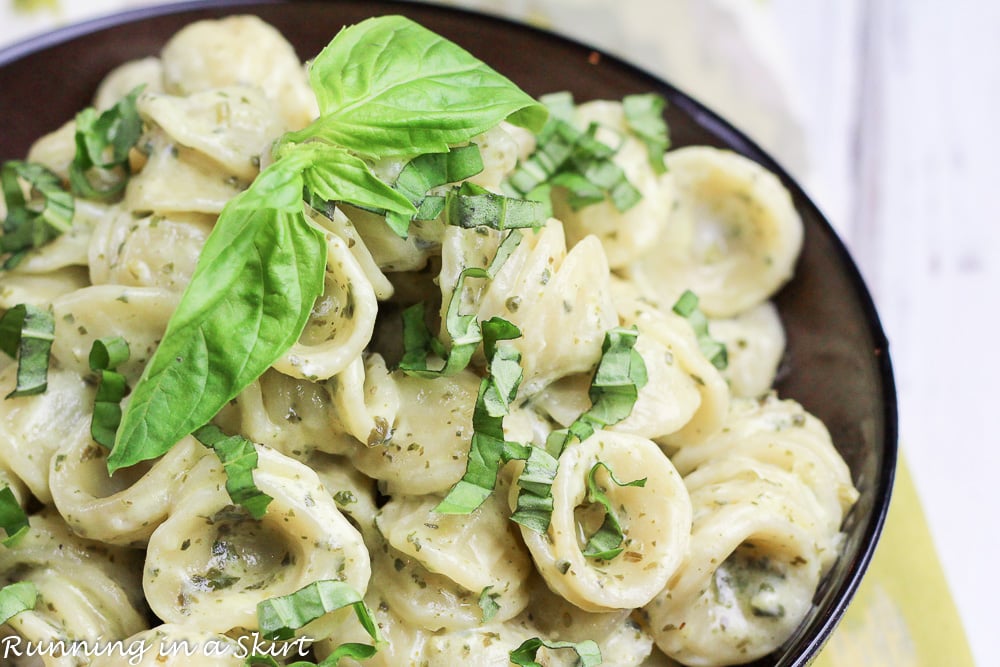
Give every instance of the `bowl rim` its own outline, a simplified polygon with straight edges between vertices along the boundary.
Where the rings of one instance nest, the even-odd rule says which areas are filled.
[[[655,82],[666,93],[670,105],[678,107],[697,125],[720,141],[724,146],[749,157],[774,173],[791,193],[798,206],[805,208],[836,253],[863,314],[875,349],[877,372],[881,385],[883,436],[879,444],[884,452],[878,478],[871,481],[876,491],[867,526],[861,537],[863,546],[846,568],[846,573],[832,597],[833,601],[820,617],[814,618],[815,632],[806,642],[799,631],[782,647],[791,652],[790,661],[779,660],[774,667],[804,667],[816,657],[843,617],[870,564],[883,530],[891,499],[898,457],[898,400],[888,342],[872,296],[853,257],[827,218],[800,184],[782,165],[749,136],[706,105],[662,77],[622,57],[565,34],[492,12],[443,4],[428,0],[375,0],[369,3],[375,16],[379,8],[391,8],[405,15],[407,8],[417,8],[502,25],[511,30],[532,33],[539,38],[562,43],[569,47],[599,54],[602,61]],[[201,10],[234,9],[282,5],[335,5],[343,0],[185,0],[135,7],[99,16],[26,37],[0,49],[0,68],[68,41],[122,25],[158,17]]]

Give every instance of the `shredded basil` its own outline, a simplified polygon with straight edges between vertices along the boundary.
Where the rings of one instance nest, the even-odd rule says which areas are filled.
[[[128,344],[121,336],[100,338],[94,341],[89,356],[90,369],[98,373],[98,386],[95,398],[94,410],[91,422],[91,435],[94,441],[109,449],[113,446],[122,415],[121,402],[127,392],[128,388],[125,376],[115,370],[120,365],[128,360],[130,353]]]
[[[377,646],[383,641],[369,609],[364,603],[361,595],[349,585],[341,581],[333,580],[321,580],[308,585],[288,595],[273,598],[260,602],[257,606],[258,626],[263,638],[269,640],[286,640],[294,637],[295,631],[328,613],[350,606],[367,633],[376,645],[367,647],[373,655]]]
[[[75,208],[74,200],[71,194],[65,191],[58,176],[43,165],[16,160],[5,162],[0,170],[0,181],[8,215],[2,225],[3,234],[0,238],[0,257],[5,257],[0,268],[5,270],[15,268],[23,259],[29,250],[41,247],[70,228]],[[25,197],[22,181],[28,190],[30,196]]]
[[[47,376],[51,346],[54,339],[54,319],[51,312],[30,304],[18,304],[7,311],[0,319],[0,349],[18,361],[16,384],[15,389],[5,398],[33,395],[43,393],[47,387]]]
[[[319,103],[320,117],[304,130],[286,134],[274,148],[274,160],[245,191],[227,203],[204,247],[192,277],[158,347],[132,393],[107,464],[110,471],[159,456],[214,415],[298,340],[324,284],[327,254],[325,234],[309,222],[304,213],[304,201],[347,202],[357,206],[413,216],[417,209],[404,195],[378,180],[365,160],[445,152],[506,120],[537,131],[548,112],[519,88],[456,45],[399,15],[370,19],[342,30],[310,64],[310,81]]]
[[[660,175],[666,171],[664,156],[670,145],[669,130],[663,117],[666,101],[661,95],[651,93],[627,95],[622,100],[626,123],[630,131],[646,145],[649,162],[654,172]]]
[[[444,200],[445,224],[466,228],[486,227],[499,230],[519,228],[538,228],[545,224],[549,214],[548,205],[541,201],[535,201],[528,198],[514,198],[491,192],[480,186],[466,181],[449,192]]]
[[[502,318],[494,317],[483,324],[484,348],[489,360],[489,373],[481,382],[473,414],[473,431],[466,471],[463,476],[435,508],[436,512],[444,514],[468,514],[480,506],[494,490],[499,469],[503,462],[526,456],[530,447],[504,441],[503,418],[509,411],[509,405],[516,395],[522,376],[520,353],[510,346],[498,347],[498,341],[515,339],[521,335],[518,328]]]
[[[36,587],[30,582],[16,582],[3,587],[0,591],[0,625],[7,623],[10,619],[22,612],[34,609],[38,596]]]
[[[259,489],[253,478],[253,472],[258,466],[258,455],[254,443],[240,435],[227,436],[216,426],[209,424],[198,429],[193,434],[202,444],[213,450],[223,465],[226,475],[226,489],[233,502],[247,509],[255,519],[261,519],[265,514],[268,506],[273,498]]]
[[[672,308],[675,313],[687,319],[694,331],[701,352],[717,369],[724,370],[728,365],[728,352],[725,344],[712,338],[709,332],[709,326],[708,319],[698,307],[699,299],[692,291],[686,290],[679,298]]]
[[[509,657],[511,662],[522,667],[542,667],[536,660],[538,650],[543,646],[550,649],[567,649],[572,650],[578,655],[578,667],[596,667],[602,664],[603,658],[598,645],[592,640],[585,640],[578,643],[561,641],[557,642],[544,640],[536,637],[527,640],[510,652]]]
[[[397,235],[406,238],[411,219],[427,220],[436,218],[444,208],[445,201],[442,197],[429,195],[429,190],[451,183],[456,183],[481,172],[483,168],[482,156],[477,145],[470,145],[454,148],[444,153],[429,153],[415,157],[406,164],[398,175],[393,187],[407,198],[416,207],[416,213],[412,216],[396,213],[386,213],[386,221]]]
[[[617,327],[607,332],[602,347],[602,356],[592,379],[589,394],[592,403],[591,408],[578,417],[570,427],[553,431],[547,439],[545,450],[534,448],[517,482],[519,489],[516,508],[510,519],[536,532],[543,532],[549,528],[552,509],[551,487],[558,470],[558,459],[564,449],[574,440],[583,441],[592,435],[596,429],[612,425],[628,417],[638,397],[638,392],[647,382],[647,371],[641,356],[634,348],[638,333],[637,329]]]
[[[6,548],[15,544],[27,531],[29,527],[29,522],[26,514],[9,486],[5,486],[0,492],[0,526],[6,534],[6,538],[0,541]]]
[[[500,608],[498,601],[500,594],[491,592],[493,585],[484,588],[481,592],[478,601],[478,605],[482,612],[481,620],[483,624],[489,623],[496,615]]]
[[[455,374],[466,367],[483,338],[482,326],[474,314],[462,314],[460,310],[465,280],[469,278],[492,279],[516,248],[522,239],[521,232],[512,229],[501,243],[490,265],[485,269],[478,267],[466,267],[459,275],[446,312],[445,327],[453,343],[449,352],[431,332],[426,324],[425,305],[421,302],[407,308],[402,313],[404,352],[399,368],[409,375],[430,379]],[[433,354],[445,361],[440,368],[428,368],[428,358]]]
[[[129,153],[138,141],[143,129],[143,123],[135,103],[144,86],[137,86],[112,107],[99,114],[94,108],[87,108],[77,114],[75,138],[76,148],[75,156],[69,167],[70,184],[76,194],[87,199],[106,200],[115,197],[123,190],[130,174]]]
[[[562,92],[540,98],[550,110],[549,120],[537,136],[536,149],[527,159],[521,162],[504,183],[504,190],[531,199],[528,194],[542,185],[560,186],[567,191],[567,202],[576,210],[607,199],[620,211],[626,211],[640,201],[642,195],[628,180],[624,172],[612,159],[619,147],[609,146],[596,138],[598,124],[591,124],[585,131],[573,126],[573,101],[570,93]],[[627,127],[647,148],[653,170],[659,174],[665,170],[663,154],[669,145],[666,124],[661,115],[666,102],[656,94],[626,96],[623,101]]]
[[[610,560],[620,554],[623,549],[621,545],[624,538],[620,523],[609,498],[596,481],[596,472],[602,468],[607,472],[612,483],[620,487],[645,487],[646,477],[625,483],[618,481],[615,477],[612,470],[603,462],[599,462],[590,469],[587,478],[587,498],[588,502],[601,504],[604,509],[604,518],[602,524],[596,532],[588,538],[583,554],[588,557],[604,560]]]

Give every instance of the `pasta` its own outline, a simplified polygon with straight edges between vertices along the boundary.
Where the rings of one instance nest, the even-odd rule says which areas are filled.
[[[104,77],[90,112],[138,132],[124,152],[111,141],[81,163],[87,113],[37,140],[25,161],[5,166],[0,284],[0,465],[1,575],[3,664],[27,664],[26,646],[46,665],[287,664],[306,658],[327,665],[650,665],[669,659],[692,666],[748,663],[780,647],[803,619],[842,545],[841,524],[858,495],[823,423],[771,389],[785,350],[784,329],[771,298],[790,276],[802,242],[801,221],[779,180],[748,159],[710,146],[668,149],[659,106],[644,97],[551,107],[548,124],[530,120],[542,107],[470,56],[394,17],[367,25],[382,41],[349,44],[332,88],[323,71],[341,56],[335,41],[306,68],[277,30],[252,16],[194,22],[171,38],[159,54],[122,65]],[[392,110],[392,90],[405,89],[416,65],[385,48],[403,35],[429,40],[427,67],[442,53],[478,73],[474,87],[436,71],[405,102],[489,116],[488,123],[461,118],[463,138],[427,139],[435,108],[419,123],[357,129]],[[358,120],[345,99],[381,75],[387,82]],[[499,113],[448,102],[450,95],[477,95],[481,86]],[[233,269],[217,244],[246,251],[246,267]],[[203,325],[220,311],[250,313],[244,320]],[[59,203],[72,209],[63,229],[49,233]],[[553,160],[556,140],[571,142],[573,159]],[[187,430],[150,419],[164,406]],[[17,223],[40,225],[24,246]],[[25,389],[28,374],[41,372],[41,388]],[[278,308],[302,297],[296,314]]]

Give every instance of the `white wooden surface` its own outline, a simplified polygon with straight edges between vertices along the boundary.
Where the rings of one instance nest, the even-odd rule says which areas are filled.
[[[750,132],[798,175],[850,247],[873,293],[889,337],[899,390],[901,439],[979,666],[1000,665],[1000,635],[992,625],[1000,587],[992,565],[999,550],[997,473],[1000,468],[1000,440],[991,427],[999,395],[1000,361],[992,336],[998,329],[997,301],[1000,294],[1000,186],[998,112],[1000,105],[1000,4],[973,0],[660,0],[452,0],[457,3],[537,21],[621,55],[680,84]],[[61,0],[58,12],[15,16],[9,0],[0,7],[0,46],[50,26],[149,0]]]

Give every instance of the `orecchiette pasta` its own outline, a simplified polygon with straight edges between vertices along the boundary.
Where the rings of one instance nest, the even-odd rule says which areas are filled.
[[[274,664],[341,655],[340,665],[383,667],[508,666],[520,650],[547,667],[590,664],[597,650],[605,665],[722,665],[748,662],[775,649],[795,630],[842,546],[841,523],[857,497],[849,472],[821,421],[770,388],[784,356],[785,334],[771,297],[790,276],[802,239],[801,222],[780,180],[746,158],[705,146],[670,150],[663,172],[621,101],[590,100],[566,116],[596,151],[548,145],[546,135],[514,124],[515,116],[467,132],[448,157],[478,153],[481,167],[419,174],[427,193],[408,193],[403,170],[420,166],[405,150],[338,146],[340,126],[307,134],[320,110],[338,102],[311,91],[308,70],[278,31],[253,16],[194,22],[173,36],[159,54],[121,65],[106,76],[93,99],[98,112],[133,103],[141,133],[120,169],[124,188],[99,202],[81,195],[70,177],[83,131],[72,121],[36,141],[27,159],[50,170],[74,205],[69,229],[20,253],[0,243],[0,315],[15,313],[0,326],[0,359],[0,584],[28,583],[38,599],[0,625],[0,641],[91,648],[88,657],[50,651],[44,665],[239,665],[256,650],[302,649]],[[202,248],[221,238],[233,200],[301,146],[337,155],[330,169],[292,174],[289,218],[319,240],[313,271],[317,281],[325,258],[324,285],[295,344],[264,359],[251,379],[241,349],[269,345],[255,322],[233,322],[232,340],[172,320],[198,321],[185,296],[198,289]],[[206,364],[200,353],[228,357],[204,376],[233,386],[197,428],[109,474],[121,447],[100,434],[117,429],[121,411],[146,410],[141,387],[179,368]],[[641,198],[625,211],[606,200],[574,209],[566,184],[622,173]],[[23,193],[0,200],[1,242],[21,218],[40,216],[38,187],[18,176]],[[270,321],[281,290],[257,288],[261,260],[232,297]],[[537,155],[553,204],[511,196],[514,176]],[[346,64],[316,84],[363,98],[353,86],[393,68]],[[163,383],[156,389],[183,417],[211,381]],[[178,329],[203,345],[192,361],[168,342]],[[44,391],[20,396],[22,366],[46,379]],[[410,221],[385,217],[408,200],[418,212]],[[129,358],[98,359],[122,339]],[[48,358],[26,364],[21,349],[44,348]],[[481,196],[468,218],[453,206]],[[53,330],[28,326],[27,307]],[[427,129],[420,124],[405,139],[418,144]],[[142,433],[143,447],[160,436],[154,427]],[[424,61],[408,51],[406,68]]]

